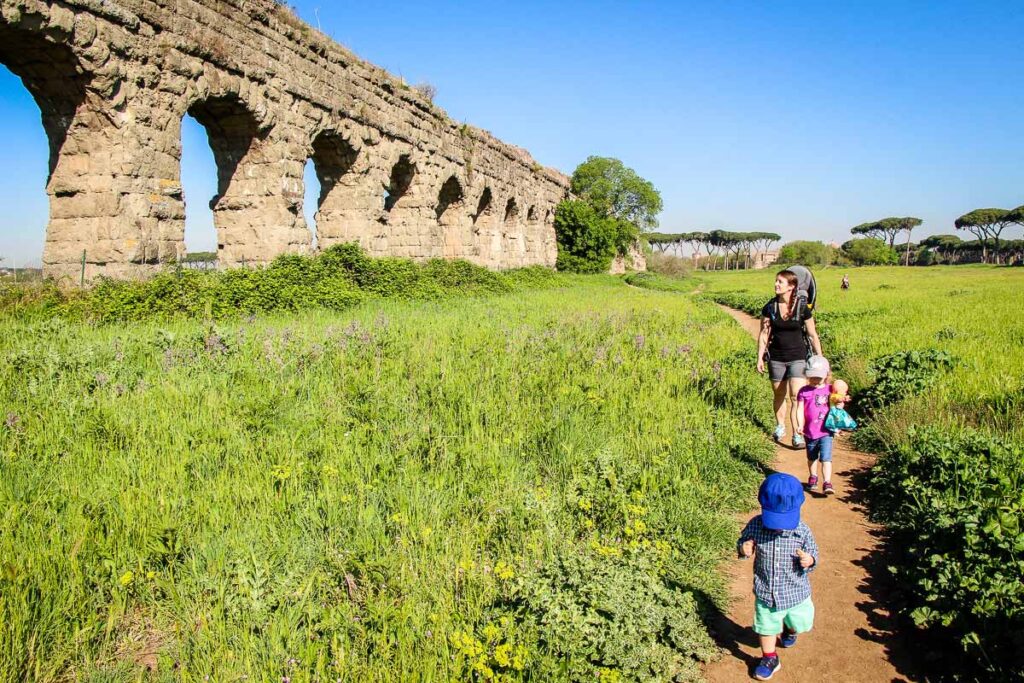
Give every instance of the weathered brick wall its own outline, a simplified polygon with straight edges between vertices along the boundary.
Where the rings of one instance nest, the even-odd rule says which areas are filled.
[[[271,0],[0,0],[0,61],[20,77],[38,102],[50,144],[50,214],[43,259],[47,274],[77,274],[84,249],[88,276],[139,274],[184,255],[184,201],[180,177],[182,117],[190,113],[206,128],[218,168],[218,195],[212,200],[220,260],[226,264],[267,262],[282,252],[309,253],[313,242],[302,213],[304,165],[312,157],[322,186],[316,223],[319,247],[356,239],[374,255],[463,258],[494,268],[555,263],[553,209],[569,190],[566,176],[536,164],[526,151],[501,142],[483,130],[456,124],[413,90],[318,33]]]

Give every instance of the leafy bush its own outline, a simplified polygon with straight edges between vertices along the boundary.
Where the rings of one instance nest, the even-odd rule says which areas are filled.
[[[899,263],[899,257],[895,250],[884,241],[880,239],[867,237],[848,241],[842,245],[842,253],[858,266],[872,265],[891,265]]]
[[[765,304],[772,296],[771,294],[764,295],[743,291],[720,291],[706,295],[706,297],[722,305],[733,308],[754,316],[759,316]]]
[[[779,263],[792,264],[797,263],[809,266],[821,266],[828,265],[833,262],[834,251],[832,247],[820,241],[794,241],[782,245],[777,261]]]
[[[616,251],[616,245],[619,238],[619,229],[617,221],[600,216],[591,205],[581,200],[567,200],[560,203],[556,209],[554,224],[558,247],[557,267],[559,271],[582,273],[599,273],[608,271]]]
[[[548,287],[558,284],[558,276],[549,269],[537,267],[498,273],[462,260],[433,260],[423,264],[401,258],[369,258],[356,243],[332,246],[317,256],[281,255],[266,267],[206,272],[179,268],[165,271],[146,281],[132,281],[101,278],[92,289],[83,292],[63,291],[51,282],[27,287],[0,287],[0,311],[21,315],[61,315],[104,322],[164,318],[176,315],[221,318],[239,314],[316,309],[345,310],[371,296],[411,299],[438,299],[457,295],[498,294],[526,288]]]
[[[858,408],[870,412],[908,397],[922,393],[934,385],[941,371],[951,368],[955,361],[949,352],[933,348],[921,350],[896,352],[875,359],[870,366],[870,372],[874,377],[874,383],[862,393],[857,403]]]
[[[673,255],[656,252],[652,252],[646,255],[647,271],[675,278],[684,278],[690,276],[692,269],[692,264],[691,260],[678,257]]]
[[[965,650],[974,655],[970,660],[950,654],[960,670],[970,661],[977,662],[990,680],[1024,676],[1020,652],[1024,651],[1024,508],[1024,449],[1021,444],[971,431],[951,433],[930,427],[911,429],[907,443],[878,461],[869,489],[873,515],[886,526],[897,561],[892,568],[906,602],[905,611],[917,625],[947,638],[958,639]]]
[[[562,680],[589,683],[596,680],[657,681],[700,681],[699,663],[711,660],[717,651],[702,623],[693,594],[659,576],[658,563],[647,554],[632,554],[621,557],[580,552],[568,547],[545,567],[517,584],[512,605],[525,630],[536,634],[546,657],[536,664],[537,680]]]

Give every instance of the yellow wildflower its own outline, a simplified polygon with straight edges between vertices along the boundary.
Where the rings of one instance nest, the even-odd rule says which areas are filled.
[[[503,560],[499,560],[495,566],[494,573],[497,578],[501,580],[510,580],[515,574],[513,567]]]

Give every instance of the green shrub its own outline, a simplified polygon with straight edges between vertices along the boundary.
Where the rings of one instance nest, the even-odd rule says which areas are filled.
[[[674,278],[681,279],[689,277],[693,269],[693,265],[691,260],[678,257],[678,256],[656,252],[652,252],[646,255],[647,271]]]
[[[869,489],[873,515],[886,526],[895,558],[894,573],[906,602],[905,611],[917,625],[946,638],[957,639],[971,656],[968,660],[952,651],[947,657],[959,671],[975,661],[989,680],[1024,676],[1020,654],[1024,649],[1024,507],[1024,450],[1020,443],[988,436],[976,431],[950,432],[931,427],[910,429],[908,442],[878,461]]]
[[[560,203],[556,209],[554,225],[558,247],[557,267],[559,271],[582,273],[599,273],[608,271],[616,251],[616,246],[621,236],[621,230],[617,220],[600,217],[591,205],[581,200],[567,200]]]
[[[149,280],[131,281],[100,278],[92,288],[82,292],[62,291],[52,282],[23,286],[0,286],[0,312],[24,317],[61,315],[103,322],[165,318],[177,315],[222,318],[234,315],[317,309],[345,310],[372,296],[411,299],[437,299],[453,296],[499,294],[521,289],[557,286],[561,282],[555,272],[539,266],[498,273],[465,261],[436,259],[423,264],[402,258],[369,258],[355,242],[330,247],[314,257],[289,254],[280,256],[264,268],[203,271],[177,268],[161,272]]]
[[[535,633],[545,657],[539,659],[533,669],[537,680],[560,680],[587,683],[597,680],[656,681],[701,681],[699,663],[711,660],[717,651],[702,623],[693,594],[663,578],[658,571],[659,562],[648,554],[630,554],[622,557],[582,552],[569,546],[542,569],[518,582],[511,605],[525,632]]]
[[[867,237],[851,240],[843,244],[840,253],[844,255],[854,264],[859,266],[874,265],[891,265],[898,264],[899,258],[897,252],[884,241],[880,239]]]
[[[949,352],[935,348],[919,350],[897,352],[880,357],[871,362],[870,371],[875,381],[859,397],[857,403],[858,408],[870,412],[911,396],[920,394],[933,386],[942,371],[953,367],[955,361]]]

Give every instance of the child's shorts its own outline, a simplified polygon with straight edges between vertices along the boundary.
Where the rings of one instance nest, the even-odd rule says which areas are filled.
[[[833,436],[824,436],[817,439],[806,441],[807,458],[810,463],[816,460],[823,462],[832,462],[832,456]]]
[[[773,609],[769,607],[759,599],[755,600],[754,630],[757,634],[766,636],[777,635],[783,632],[783,624],[792,632],[799,633],[810,631],[813,626],[814,616],[814,606],[812,600],[809,598],[797,605],[786,609]]]

